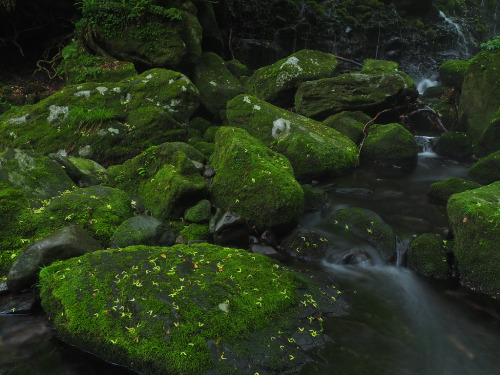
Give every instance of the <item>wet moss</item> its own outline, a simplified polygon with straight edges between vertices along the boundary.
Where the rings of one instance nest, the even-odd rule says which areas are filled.
[[[460,179],[455,177],[451,177],[446,180],[434,183],[430,186],[429,197],[441,204],[446,204],[450,196],[454,194],[474,189],[481,187],[481,185],[477,183],[471,181]]]
[[[455,88],[461,89],[464,79],[465,73],[470,64],[470,60],[451,60],[443,62],[439,68],[439,74],[442,84],[446,86],[457,87]]]
[[[500,180],[500,151],[497,151],[483,158],[476,163],[469,169],[467,178],[482,185],[486,185],[496,181]]]
[[[466,160],[472,158],[473,152],[472,143],[467,133],[461,132],[449,132],[442,134],[436,143],[435,148],[437,154],[458,160]]]

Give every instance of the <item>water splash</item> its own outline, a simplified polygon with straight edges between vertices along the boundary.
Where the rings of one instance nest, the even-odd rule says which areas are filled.
[[[442,11],[439,11],[439,16],[455,30],[457,36],[456,47],[458,54],[460,58],[467,58],[471,57],[471,55],[467,45],[468,43],[466,38],[460,26],[450,18],[445,15]]]

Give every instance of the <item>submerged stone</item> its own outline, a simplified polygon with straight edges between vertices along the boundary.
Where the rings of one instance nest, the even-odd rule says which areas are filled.
[[[147,375],[172,374],[187,375],[216,373],[252,375],[256,372],[268,373],[285,372],[299,368],[312,359],[305,351],[323,345],[331,339],[323,332],[321,316],[343,312],[338,291],[328,282],[328,288],[324,288],[281,266],[267,257],[240,250],[205,244],[179,245],[168,248],[139,246],[116,250],[104,250],[55,264],[42,270],[40,276],[42,306],[52,321],[61,339],[84,350]]]

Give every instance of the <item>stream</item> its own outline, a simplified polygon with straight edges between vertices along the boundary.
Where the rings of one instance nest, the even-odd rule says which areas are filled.
[[[456,286],[425,279],[404,267],[404,253],[411,240],[419,234],[430,232],[441,233],[448,225],[444,207],[430,203],[427,194],[430,184],[451,177],[466,177],[468,165],[437,157],[427,145],[430,139],[419,139],[424,145],[416,168],[410,172],[394,168],[362,167],[350,174],[320,185],[330,196],[325,210],[306,212],[301,221],[302,226],[318,231],[334,244],[333,248],[318,265],[320,273],[333,274],[351,308],[348,315],[326,319],[323,328],[334,340],[321,349],[315,349],[311,354],[317,361],[304,367],[299,375],[363,374],[428,375],[490,375],[500,372],[500,305],[490,298],[472,294]],[[0,375],[130,375],[128,370],[102,361],[61,343],[47,326],[44,314],[34,315],[0,315]],[[372,254],[375,250],[366,242],[334,232],[326,219],[335,211],[347,207],[360,207],[375,211],[399,236],[398,266],[385,264],[376,260],[374,265],[339,265],[334,260],[353,247]],[[369,195],[345,194],[352,188],[371,190]]]

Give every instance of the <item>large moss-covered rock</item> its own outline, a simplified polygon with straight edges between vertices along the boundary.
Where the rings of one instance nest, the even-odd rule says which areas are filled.
[[[446,204],[450,196],[454,194],[459,193],[466,191],[475,189],[481,187],[481,185],[475,182],[461,179],[455,177],[451,177],[443,181],[438,182],[431,184],[429,192],[429,197],[441,204]]]
[[[165,4],[154,1],[143,1],[136,6],[117,0],[112,0],[105,2],[86,2],[82,8],[82,17],[77,24],[76,33],[77,37],[86,47],[103,56],[110,56],[119,60],[131,62],[144,68],[161,67],[177,69],[182,69],[187,65],[194,64],[201,54],[201,45],[202,31],[201,26],[196,17],[196,8],[191,1],[170,1]]]
[[[460,160],[466,160],[471,158],[473,154],[472,144],[470,138],[468,134],[463,132],[448,132],[442,134],[435,144],[435,150],[438,155],[445,156],[453,159]]]
[[[500,50],[494,51],[482,51],[472,59],[468,68],[465,74],[459,106],[459,113],[460,119],[466,126],[474,144],[478,142],[479,140],[500,106],[500,71],[498,67],[500,64]]]
[[[324,78],[332,77],[338,63],[337,59],[333,55],[319,51],[309,50],[301,50],[271,65],[266,66],[259,69],[253,74],[245,84],[247,92],[277,106],[289,107],[293,106],[293,99],[296,89],[302,82]]]
[[[407,255],[408,267],[422,275],[438,279],[442,279],[447,280],[450,276],[450,269],[447,260],[447,256],[446,243],[439,234],[426,233],[419,236],[411,242]]]
[[[205,160],[204,156],[188,144],[180,142],[173,142],[151,147],[136,157],[120,165],[111,166],[108,170],[109,176],[109,183],[126,191],[132,196],[139,199],[150,212],[158,219],[164,221],[179,219],[183,216],[185,210],[193,205],[201,199],[205,198],[208,192],[205,182],[191,160],[201,163]]]
[[[33,206],[39,206],[42,201],[57,195],[64,191],[72,189],[74,184],[63,168],[48,157],[39,154],[31,151],[16,149],[9,149],[7,148],[0,151],[0,189],[18,189],[23,191],[27,197],[31,199]]]
[[[240,95],[227,103],[227,119],[231,126],[243,128],[270,148],[286,156],[292,165],[297,180],[319,179],[342,174],[358,165],[358,151],[356,145],[346,136],[318,122],[277,107],[250,95]]]
[[[455,88],[461,89],[464,79],[465,73],[470,64],[470,60],[450,60],[442,63],[439,68],[439,75],[441,82],[444,86],[457,87]]]
[[[387,72],[385,67],[375,69],[368,66],[364,73],[346,73],[335,77],[306,82],[300,85],[295,96],[295,106],[299,114],[313,118],[324,119],[330,115],[344,111],[353,111],[360,110],[368,113],[372,113],[401,104],[406,100],[418,97],[418,92],[412,79],[404,73],[399,71]]]
[[[223,127],[216,134],[215,150],[210,160],[210,164],[214,167],[216,174],[210,186],[212,204],[227,211],[232,211],[244,217],[258,228],[273,228],[282,230],[296,223],[303,211],[304,205],[304,194],[302,188],[295,179],[290,162],[283,156],[273,151],[242,129],[229,127]]]
[[[283,373],[298,369],[311,358],[305,351],[323,345],[329,338],[323,331],[321,318],[327,313],[338,315],[342,310],[338,301],[340,292],[329,280],[328,288],[324,288],[277,264],[267,257],[240,250],[205,244],[177,245],[169,248],[137,246],[118,250],[99,251],[58,263],[43,269],[40,274],[42,305],[63,340],[85,350],[146,375],[159,374],[199,375],[213,373],[244,375]]]
[[[390,262],[395,260],[396,252],[396,236],[390,226],[383,221],[381,217],[371,210],[353,207],[355,208],[347,208],[336,211],[332,216],[328,218],[328,221],[333,224],[335,229],[345,231],[365,240],[376,248],[385,261]]]
[[[105,166],[122,162],[136,155],[150,145],[178,139],[185,136],[185,124],[199,104],[199,94],[197,89],[186,76],[180,73],[162,69],[154,69],[119,83],[91,83],[69,86],[35,105],[16,108],[0,116],[0,139],[3,144],[15,147],[25,147],[27,143],[35,150],[44,154],[62,152],[76,156],[92,159]]]
[[[396,123],[378,125],[377,124],[370,126],[367,136],[362,145],[360,153],[362,160],[379,162],[385,165],[395,165],[406,168],[410,168],[416,166],[418,155],[418,146],[412,134],[401,125]]]
[[[458,267],[461,283],[470,289],[500,297],[500,241],[500,182],[496,182],[487,186],[457,194],[451,196],[448,202],[447,209],[450,222],[455,235],[455,243],[454,252]]]
[[[500,151],[497,151],[480,160],[476,163],[469,169],[467,178],[482,185],[486,185],[496,181],[500,181]]]

